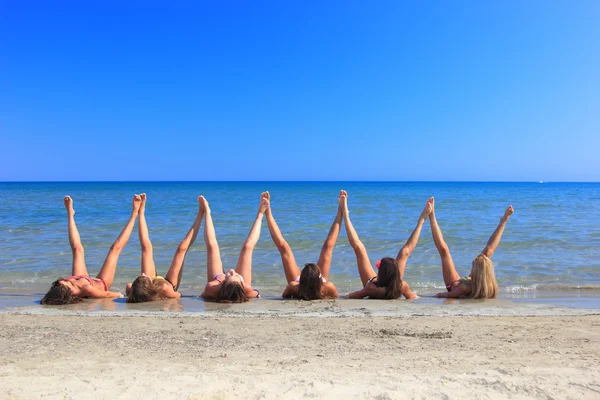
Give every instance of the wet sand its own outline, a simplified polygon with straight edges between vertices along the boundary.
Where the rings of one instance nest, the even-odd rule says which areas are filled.
[[[203,312],[157,312],[170,303],[148,305],[138,310],[114,311],[85,311],[81,309],[61,310],[31,307],[0,314],[0,399],[58,398],[111,399],[116,398],[165,399],[302,398],[400,399],[409,398],[550,398],[596,399],[600,397],[600,315],[584,310],[494,302],[453,304],[448,306],[403,302],[400,308],[397,302],[301,302],[267,302],[230,307],[217,305]],[[523,312],[536,316],[508,316]],[[469,316],[473,311],[484,315]]]

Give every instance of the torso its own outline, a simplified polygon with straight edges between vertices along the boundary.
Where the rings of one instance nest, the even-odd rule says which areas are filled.
[[[64,279],[68,281],[85,293],[86,289],[93,287],[98,289],[105,290],[104,284],[100,281],[95,279],[88,276],[82,276],[71,276]]]

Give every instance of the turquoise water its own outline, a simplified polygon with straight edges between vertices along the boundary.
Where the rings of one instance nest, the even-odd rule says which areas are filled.
[[[285,237],[292,246],[298,263],[316,262],[321,246],[336,212],[338,191],[343,188],[349,192],[349,205],[353,222],[373,261],[385,256],[395,256],[410,234],[427,198],[432,195],[436,197],[436,215],[460,274],[469,274],[471,260],[483,249],[507,205],[512,204],[516,211],[507,226],[501,243],[494,257],[496,272],[504,297],[550,291],[567,293],[583,286],[595,292],[600,284],[600,184],[568,183],[303,183],[260,182],[252,183],[172,183],[138,182],[134,183],[0,183],[0,293],[42,294],[57,277],[70,275],[71,257],[67,233],[67,219],[62,200],[64,195],[71,195],[74,200],[76,219],[85,249],[88,269],[92,275],[97,273],[111,244],[125,224],[130,212],[132,194],[143,192],[148,194],[147,216],[158,272],[164,274],[179,243],[189,228],[197,212],[196,196],[203,194],[209,200],[225,267],[235,267],[240,247],[246,236],[255,215],[261,191],[271,191],[273,213]],[[443,289],[439,257],[431,239],[430,226],[426,222],[417,248],[408,262],[405,278],[419,294],[432,294]],[[268,296],[278,296],[286,285],[278,252],[272,243],[264,220],[261,238],[254,253],[253,284]],[[343,228],[334,253],[331,278],[342,295],[361,286],[354,256]],[[181,291],[188,295],[198,294],[206,282],[206,252],[201,234],[187,256]],[[114,288],[121,290],[139,274],[139,244],[136,228],[120,258]]]

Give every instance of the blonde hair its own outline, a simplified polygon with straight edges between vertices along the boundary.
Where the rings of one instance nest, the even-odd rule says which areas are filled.
[[[166,282],[164,279],[148,277],[149,276],[139,276],[132,284],[131,289],[127,301],[129,303],[137,303],[155,301],[168,298],[162,294],[162,288]]]
[[[499,290],[494,271],[494,267],[492,261],[482,253],[473,260],[471,273],[472,287],[471,296],[475,299],[485,299],[496,298]]]

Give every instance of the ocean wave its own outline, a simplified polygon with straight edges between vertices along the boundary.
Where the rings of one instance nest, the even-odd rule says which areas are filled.
[[[581,291],[600,292],[600,284],[573,284],[566,283],[562,284],[542,284],[520,285],[513,285],[502,288],[501,286],[501,291],[511,293],[534,292],[564,292]]]

